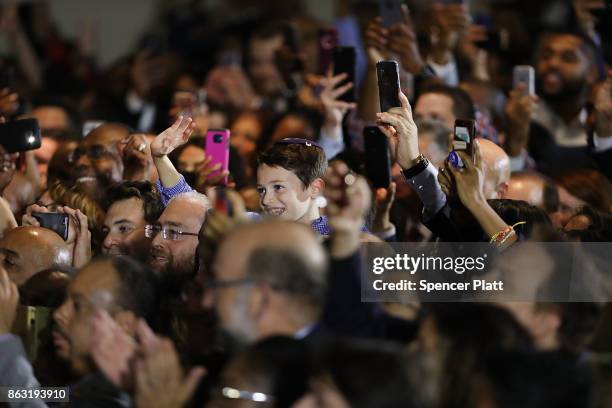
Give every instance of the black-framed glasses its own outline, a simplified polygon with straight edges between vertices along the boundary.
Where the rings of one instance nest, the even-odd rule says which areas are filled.
[[[152,239],[161,231],[163,239],[168,240],[174,241],[179,240],[184,236],[198,236],[198,233],[185,232],[176,227],[156,225],[145,225],[145,237]]]
[[[70,154],[69,158],[69,162],[73,163],[79,160],[82,156],[86,156],[92,160],[97,160],[103,158],[101,157],[112,155],[112,153],[102,145],[94,145],[86,147],[78,147]]]

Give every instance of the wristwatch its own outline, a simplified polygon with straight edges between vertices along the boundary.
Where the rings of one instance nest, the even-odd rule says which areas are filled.
[[[407,181],[411,179],[419,174],[427,168],[430,162],[426,157],[421,154],[417,158],[417,163],[413,166],[407,169],[402,169],[401,173],[405,179]]]

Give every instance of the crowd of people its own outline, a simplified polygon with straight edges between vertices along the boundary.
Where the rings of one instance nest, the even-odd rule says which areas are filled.
[[[63,37],[45,0],[0,5],[0,31],[11,51],[0,60],[0,112],[3,122],[35,117],[41,130],[40,148],[11,154],[0,144],[0,388],[68,387],[68,402],[11,399],[10,406],[138,407],[451,408],[604,408],[612,406],[612,294],[609,244],[612,240],[612,76],[610,38],[612,10],[605,0],[403,1],[393,24],[381,15],[377,1],[337,0],[333,23],[327,24],[307,15],[301,1],[161,1],[158,18],[130,55],[104,67],[97,65],[94,29],[85,25],[76,40]],[[582,255],[573,268],[604,294],[594,299],[499,299],[479,302],[361,301],[366,247],[373,243],[384,248],[405,243],[484,243],[499,252],[496,274],[516,280],[529,277],[531,292],[545,295],[568,258],[560,258],[550,243],[574,243]],[[374,187],[367,174],[363,129],[375,125],[389,144],[390,179],[387,187]],[[318,32],[333,28],[340,46],[354,47],[355,75],[323,66]],[[400,105],[381,112],[376,63],[397,60],[401,76]],[[205,147],[209,129],[229,129],[229,165],[226,170]],[[476,121],[473,153],[451,149],[455,120]],[[535,74],[535,93],[512,83],[513,66],[531,65]],[[66,236],[44,223],[40,214],[66,214]]]

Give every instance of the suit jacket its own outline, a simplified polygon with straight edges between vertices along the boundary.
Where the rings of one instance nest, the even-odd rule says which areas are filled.
[[[544,126],[533,122],[530,127],[530,133],[528,147],[528,151],[530,155],[536,162],[538,170],[544,174],[554,176],[569,169],[584,168],[594,169],[600,171],[610,179],[612,179],[612,149],[608,149],[600,152],[595,151],[592,145],[592,134],[589,140],[589,146],[571,147],[558,145],[553,136]]]
[[[132,404],[129,395],[115,387],[98,371],[87,376],[77,383],[70,387],[69,397],[70,401],[68,407],[128,407]],[[0,337],[0,386],[18,388],[28,388],[41,386],[33,373],[32,367],[27,358],[20,339],[16,336],[9,334]],[[10,404],[11,408],[38,408],[47,407],[46,403],[41,400],[28,400],[23,402]]]

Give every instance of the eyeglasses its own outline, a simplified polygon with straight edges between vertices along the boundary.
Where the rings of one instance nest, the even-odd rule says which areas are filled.
[[[274,397],[268,394],[263,393],[259,392],[254,392],[242,390],[230,387],[222,387],[220,391],[222,396],[228,399],[241,400],[245,400],[255,402],[270,402],[274,401]]]
[[[145,225],[145,237],[153,239],[161,231],[163,239],[175,241],[180,240],[182,236],[198,236],[198,233],[183,232],[182,230],[170,227],[157,225]]]
[[[69,162],[73,163],[79,160],[81,157],[86,155],[89,159],[96,160],[101,159],[102,157],[111,155],[113,154],[102,145],[93,145],[88,147],[78,147],[70,154],[69,158]]]

